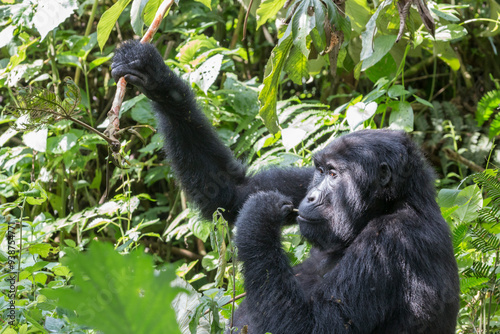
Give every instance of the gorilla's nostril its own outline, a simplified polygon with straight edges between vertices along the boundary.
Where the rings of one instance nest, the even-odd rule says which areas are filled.
[[[312,195],[310,196],[309,197],[308,195],[307,200],[309,203],[317,201],[316,200],[316,196]]]

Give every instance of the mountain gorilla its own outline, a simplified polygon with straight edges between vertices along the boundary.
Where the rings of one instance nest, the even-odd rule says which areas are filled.
[[[340,137],[314,156],[314,168],[268,169],[249,177],[244,167],[221,142],[196,104],[191,88],[165,66],[161,57],[152,45],[126,41],[116,52],[111,72],[115,80],[122,76],[151,99],[159,121],[159,128],[165,140],[165,151],[184,190],[208,218],[219,206],[225,209],[224,217],[237,226],[236,241],[243,265],[247,297],[236,312],[235,325],[240,330],[247,325],[248,333],[402,333],[454,333],[458,308],[458,275],[448,228],[434,199],[433,174],[417,148],[404,133],[385,130],[364,130]],[[314,246],[309,257],[304,263],[292,268],[281,246],[280,233],[283,223],[298,221],[301,232]],[[291,211],[295,206],[299,209],[298,217]]]

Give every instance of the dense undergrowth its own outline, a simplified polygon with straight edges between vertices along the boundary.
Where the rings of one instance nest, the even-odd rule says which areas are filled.
[[[226,222],[215,212],[213,222],[201,219],[182,193],[162,152],[161,138],[154,131],[156,121],[146,98],[130,89],[120,113],[121,143],[119,154],[112,154],[106,140],[94,131],[104,131],[115,90],[109,67],[116,44],[144,33],[161,1],[1,0],[0,13],[0,216],[0,326],[2,333],[188,333],[221,333],[244,290]],[[281,166],[309,166],[313,153],[339,134],[364,128],[405,129],[422,147],[437,173],[438,202],[451,228],[461,282],[461,306],[456,333],[495,333],[500,331],[500,185],[497,173],[500,154],[494,143],[500,133],[500,56],[500,5],[495,1],[428,1],[435,24],[434,38],[416,9],[411,7],[401,40],[395,43],[401,26],[396,2],[295,0],[286,10],[280,10],[286,1],[255,1],[246,24],[246,38],[242,40],[246,7],[233,1],[182,0],[170,10],[153,41],[171,68],[193,85],[199,103],[223,140],[253,172],[269,164]],[[283,245],[294,265],[308,255],[309,245],[301,238],[296,225],[283,230]],[[173,309],[168,306],[172,302],[177,311],[178,327]],[[314,17],[307,11],[314,6]]]

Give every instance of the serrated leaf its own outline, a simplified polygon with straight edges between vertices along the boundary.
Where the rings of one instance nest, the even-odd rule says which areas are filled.
[[[37,29],[41,36],[41,41],[45,38],[47,34],[62,23],[79,7],[75,0],[51,0],[49,1],[38,1],[35,14],[33,15],[32,22],[35,28]]]
[[[56,254],[59,250],[60,249],[49,244],[45,244],[41,243],[42,244],[35,244],[28,246],[28,250],[30,254],[38,254],[42,257],[46,257],[51,253]]]
[[[263,82],[264,85],[259,95],[260,108],[259,113],[263,120],[265,125],[271,133],[275,133],[279,131],[278,121],[276,112],[277,96],[280,77],[286,59],[293,44],[292,36],[288,36],[285,40],[283,40],[274,48],[266,66],[265,75]]]
[[[176,277],[173,268],[159,271],[154,269],[152,257],[146,254],[141,250],[136,250],[127,255],[119,255],[110,244],[98,243],[92,243],[87,252],[82,253],[69,249],[66,257],[60,260],[73,272],[73,284],[76,288],[68,289],[42,289],[41,293],[54,301],[60,307],[75,311],[75,314],[68,313],[68,317],[76,323],[88,326],[108,334],[134,333],[141,334],[179,333],[174,310],[169,306],[177,294],[181,289],[169,286]]]
[[[127,6],[131,0],[119,0],[102,15],[97,26],[97,38],[99,46],[102,51],[116,22],[123,11]]]
[[[286,0],[265,0],[260,3],[259,7],[256,12],[257,20],[257,30],[270,19],[276,16],[276,15],[283,7]]]

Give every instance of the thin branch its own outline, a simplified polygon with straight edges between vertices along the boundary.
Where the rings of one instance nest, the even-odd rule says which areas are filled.
[[[113,153],[117,153],[120,148],[119,142],[116,137],[117,133],[119,130],[119,113],[125,93],[126,81],[122,76],[117,83],[117,88],[111,109],[110,110],[107,115],[109,120],[109,124],[105,132],[111,140],[118,143],[118,145],[112,145],[111,148]],[[161,4],[156,13],[154,20],[141,40],[141,43],[149,43],[158,29],[161,22],[166,13],[173,4],[175,0],[166,0]]]

